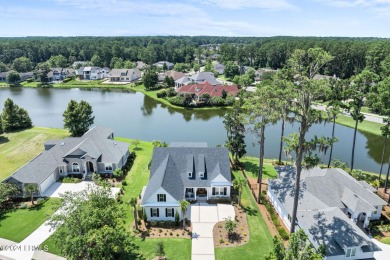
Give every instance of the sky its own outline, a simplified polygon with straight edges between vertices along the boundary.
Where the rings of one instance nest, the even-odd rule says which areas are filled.
[[[186,35],[190,36],[203,35],[228,36],[328,36],[363,37],[377,37],[390,38],[390,0],[140,0],[136,1],[132,0],[0,0],[0,37],[21,36],[134,36],[157,35]]]

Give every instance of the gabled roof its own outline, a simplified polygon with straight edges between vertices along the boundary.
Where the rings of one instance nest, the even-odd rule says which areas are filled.
[[[211,183],[214,179],[227,181],[225,184],[231,185],[231,177],[229,157],[229,153],[227,148],[191,147],[154,147],[153,154],[150,170],[150,178],[141,203],[146,203],[150,197],[160,188],[164,189],[173,197],[177,200],[184,199],[184,188],[189,187],[211,187]],[[200,178],[199,172],[205,172],[204,178]],[[192,171],[192,177],[188,178],[188,171]]]
[[[207,82],[213,85],[221,85],[222,83],[217,80],[212,72],[199,72],[190,77],[190,80],[196,82],[196,83]]]
[[[320,244],[325,243],[327,255],[329,256],[345,254],[343,247],[364,247],[363,249],[371,252],[380,250],[369,239],[345,214],[341,209],[347,207],[357,212],[375,211],[374,206],[381,205],[386,205],[386,202],[370,191],[365,188],[357,181],[343,170],[339,169],[325,169],[315,168],[310,170],[303,170],[301,173],[301,181],[299,195],[299,200],[297,217],[299,226],[305,230],[308,235],[310,240]],[[273,192],[287,212],[291,216],[294,198],[295,168],[291,167],[275,167],[279,174],[279,178],[268,181],[269,189]]]

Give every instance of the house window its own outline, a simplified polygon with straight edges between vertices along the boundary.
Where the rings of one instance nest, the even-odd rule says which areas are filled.
[[[166,217],[174,217],[174,209],[172,208],[166,208]]]
[[[200,178],[204,178],[204,172],[199,172],[199,174]]]
[[[356,248],[353,248],[351,254],[352,257],[355,256],[356,252]]]
[[[226,187],[213,187],[212,190],[212,195],[218,196],[222,196],[226,195],[227,192]]]
[[[159,209],[157,208],[151,208],[151,217],[159,217]]]
[[[352,251],[349,247],[346,252],[346,257],[350,257],[351,255],[351,251]]]
[[[192,178],[192,172],[188,172],[188,178]]]
[[[80,172],[80,168],[78,163],[73,163],[72,166],[72,172]]]
[[[157,194],[157,201],[160,202],[166,202],[166,194]]]
[[[288,215],[288,219],[291,223],[291,217],[289,213]]]
[[[108,171],[112,171],[113,169],[112,164],[108,164],[106,165],[105,166],[105,170]]]

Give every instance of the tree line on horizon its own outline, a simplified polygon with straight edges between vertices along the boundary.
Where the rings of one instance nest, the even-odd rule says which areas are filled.
[[[70,65],[75,61],[90,61],[96,66],[113,68],[117,64],[125,65],[125,62],[143,61],[149,65],[161,60],[165,60],[175,63],[195,64],[197,60],[204,59],[215,53],[219,54],[218,60],[223,63],[233,60],[242,66],[251,66],[255,68],[267,67],[274,69],[280,69],[288,64],[288,59],[295,49],[307,50],[311,48],[322,48],[335,58],[320,69],[319,73],[329,75],[335,75],[340,78],[344,79],[360,73],[363,69],[368,68],[375,73],[388,75],[390,71],[390,41],[386,39],[374,38],[306,37],[224,37],[202,36],[191,37],[187,36],[147,36],[143,37],[44,37],[0,38],[0,71],[5,71],[11,68],[19,72],[28,71],[56,56],[56,59],[51,64],[65,67]]]

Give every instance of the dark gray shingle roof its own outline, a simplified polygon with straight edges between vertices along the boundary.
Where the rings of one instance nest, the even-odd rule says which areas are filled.
[[[231,176],[228,148],[189,147],[154,147],[150,173],[150,178],[142,200],[143,204],[161,187],[177,200],[184,200],[184,188],[189,187],[211,187],[210,182],[220,175],[231,184]],[[193,170],[192,178],[188,178],[188,170]],[[205,178],[198,177],[201,171],[205,172]]]

